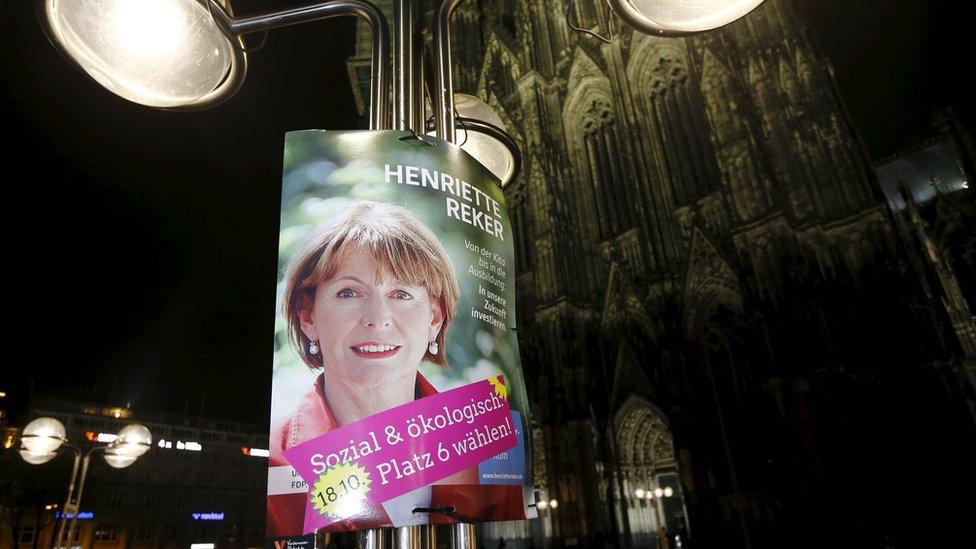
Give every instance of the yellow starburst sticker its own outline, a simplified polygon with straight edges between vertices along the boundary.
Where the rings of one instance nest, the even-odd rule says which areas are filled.
[[[369,473],[362,467],[353,463],[344,463],[327,469],[315,483],[310,495],[313,506],[321,514],[337,520],[347,518],[361,514],[366,509],[367,501],[366,496],[371,488],[371,481]]]
[[[489,378],[488,381],[492,386],[496,395],[503,400],[507,400],[507,388],[501,376],[494,376],[496,377]]]

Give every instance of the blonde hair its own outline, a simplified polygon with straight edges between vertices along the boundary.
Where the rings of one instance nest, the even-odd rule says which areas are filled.
[[[446,367],[446,330],[455,316],[460,292],[453,265],[441,243],[428,227],[404,208],[389,204],[364,201],[356,203],[341,215],[327,222],[322,230],[310,237],[299,251],[294,254],[286,270],[283,304],[283,313],[287,321],[290,338],[304,362],[313,369],[322,367],[321,354],[312,355],[308,351],[309,340],[301,329],[300,312],[311,308],[318,285],[333,278],[346,254],[357,248],[366,251],[372,259],[378,279],[385,270],[403,284],[425,287],[431,300],[440,305],[443,321],[435,340],[442,351],[435,355],[426,352],[423,359]]]

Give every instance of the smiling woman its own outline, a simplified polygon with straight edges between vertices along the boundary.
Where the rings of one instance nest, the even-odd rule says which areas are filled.
[[[361,201],[330,222],[295,255],[288,270],[283,308],[293,342],[304,360],[311,368],[322,368],[326,382],[323,395],[336,422],[341,426],[414,399],[414,387],[422,360],[444,365],[443,349],[446,331],[455,314],[460,291],[450,259],[440,242],[425,225],[400,206]]]
[[[293,257],[286,271],[282,312],[288,324],[291,339],[299,355],[310,368],[323,370],[312,389],[302,400],[291,415],[272,427],[271,466],[288,464],[282,453],[291,447],[374,414],[438,392],[418,371],[424,361],[446,366],[444,355],[446,332],[455,315],[460,292],[453,265],[444,248],[428,227],[402,207],[362,200],[322,226]],[[285,532],[294,529],[290,522],[300,520],[304,510],[304,495],[293,502],[269,507],[270,532]]]

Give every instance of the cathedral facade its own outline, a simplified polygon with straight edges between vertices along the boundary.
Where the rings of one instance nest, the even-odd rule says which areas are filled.
[[[632,32],[613,19],[602,0],[575,0],[575,24],[610,38],[608,44],[569,27],[566,3],[541,0],[468,0],[454,17],[456,90],[481,96],[501,117],[523,152],[523,172],[506,190],[516,236],[519,339],[534,419],[535,481],[540,500],[556,500],[559,507],[540,510],[541,526],[485,531],[485,536],[569,545],[660,546],[666,527],[673,547],[675,533],[699,546],[748,547],[777,546],[808,528],[811,545],[836,518],[856,514],[848,530],[868,542],[899,535],[897,518],[883,508],[859,513],[857,508],[888,492],[850,489],[889,447],[857,439],[889,405],[899,415],[899,398],[876,395],[879,382],[909,388],[926,379],[943,383],[919,398],[972,400],[972,388],[952,365],[960,347],[940,310],[916,283],[863,148],[837,91],[829,61],[819,52],[790,0],[769,0],[746,18],[716,31],[683,38],[662,38]],[[361,99],[368,74],[368,29],[360,28],[358,52],[348,66]]]

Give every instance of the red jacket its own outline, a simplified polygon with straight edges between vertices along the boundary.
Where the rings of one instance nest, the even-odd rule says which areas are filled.
[[[521,485],[478,485],[477,466],[441,481],[451,483],[431,485],[431,508],[453,508],[457,517],[467,522],[480,522],[496,520],[517,520],[526,518]],[[319,375],[311,392],[305,395],[289,418],[272,426],[271,430],[269,467],[290,465],[284,457],[285,450],[329,432],[338,426],[324,397],[324,375]],[[308,493],[269,495],[267,503],[267,536],[272,537],[302,535]],[[349,519],[330,524],[325,531],[342,531],[395,526],[381,505],[368,509],[353,521]],[[416,398],[437,394],[437,390],[418,372],[416,387]],[[429,523],[450,523],[458,521],[438,513],[430,513]]]

